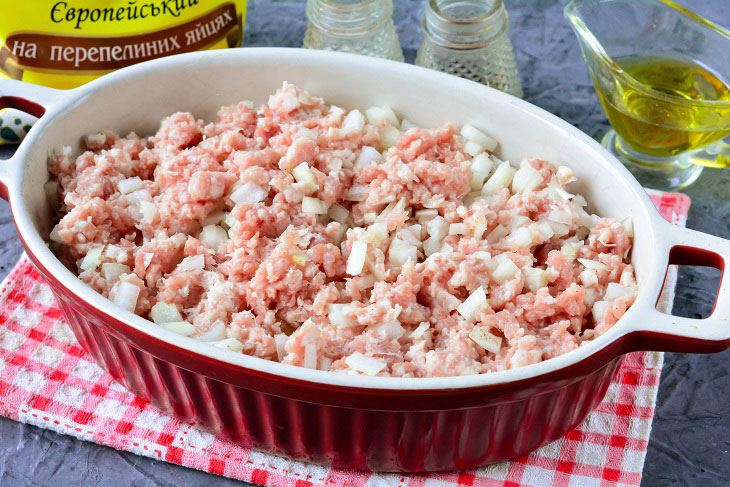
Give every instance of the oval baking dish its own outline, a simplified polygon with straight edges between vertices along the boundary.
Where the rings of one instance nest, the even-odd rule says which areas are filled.
[[[462,469],[515,457],[560,437],[577,424],[600,402],[624,353],[639,350],[713,352],[730,348],[730,276],[723,274],[714,314],[703,321],[661,314],[654,308],[669,264],[708,265],[722,269],[730,255],[729,241],[671,225],[661,218],[641,186],[599,144],[564,121],[528,103],[479,84],[418,67],[361,56],[295,49],[257,48],[194,53],[165,58],[125,68],[68,92],[0,79],[0,107],[15,107],[41,117],[11,160],[0,162],[0,194],[9,199],[17,229],[29,256],[48,281],[80,344],[123,385],[164,411],[241,444],[298,459],[348,468],[399,472]],[[345,375],[291,366],[234,353],[170,332],[111,303],[79,280],[48,250],[46,240],[51,222],[43,187],[48,178],[46,163],[50,149],[71,144],[78,152],[83,135],[107,127],[119,133],[153,133],[162,117],[176,111],[190,111],[197,117],[211,119],[218,107],[249,98],[261,104],[285,79],[335,104],[350,108],[388,104],[403,117],[430,128],[447,121],[476,124],[500,141],[498,157],[515,161],[530,155],[573,168],[578,181],[575,188],[587,197],[592,209],[611,218],[633,217],[635,232],[632,260],[640,287],[637,300],[616,325],[600,337],[571,352],[535,365],[483,375],[434,378],[389,378]]]

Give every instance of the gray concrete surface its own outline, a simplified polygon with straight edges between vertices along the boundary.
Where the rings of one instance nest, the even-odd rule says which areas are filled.
[[[683,486],[730,486],[730,351],[710,356],[667,354],[644,474],[643,485],[652,487]],[[236,485],[240,482],[118,451],[0,418],[0,486],[117,486]],[[593,136],[598,137],[608,126],[582,61],[575,38],[562,17],[563,0],[506,0],[512,23],[511,34],[527,100],[556,114]],[[245,39],[247,46],[300,46],[304,31],[304,0],[250,0]],[[693,201],[687,226],[730,239],[730,171],[707,170],[687,192]],[[719,272],[702,268],[682,268],[675,301],[675,313],[685,316],[706,316],[711,313]],[[418,21],[423,0],[394,0],[396,26],[408,60],[412,62],[420,37]],[[21,246],[11,222],[7,204],[0,201],[0,278],[4,277],[21,253]],[[730,28],[730,4],[725,0],[683,1],[683,4]],[[12,150],[0,149],[0,158],[8,158]]]

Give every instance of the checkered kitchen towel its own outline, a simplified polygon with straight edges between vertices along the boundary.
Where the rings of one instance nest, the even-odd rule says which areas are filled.
[[[63,319],[50,290],[25,256],[0,286],[0,414],[16,420],[137,454],[267,486],[425,486],[434,487],[460,485],[511,486],[569,485],[574,486],[639,485],[650,432],[663,357],[661,353],[634,353],[627,357],[614,379],[604,400],[584,423],[561,439],[517,459],[468,471],[409,476],[346,471],[293,461],[233,445],[159,412],[145,401],[132,395],[95,364],[90,356],[80,347]],[[684,225],[690,202],[686,195],[658,192],[651,197],[665,217],[674,223]],[[671,306],[676,275],[671,274],[661,304],[667,312]]]

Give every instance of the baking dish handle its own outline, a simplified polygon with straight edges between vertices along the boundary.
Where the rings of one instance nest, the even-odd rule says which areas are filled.
[[[16,109],[39,118],[45,113],[47,109],[62,97],[64,91],[19,81],[7,79],[0,79],[0,110],[7,108]],[[14,166],[13,157],[8,160],[0,162],[0,197],[7,200],[8,196],[7,188],[11,172]]]
[[[665,223],[668,227],[666,234],[670,236],[666,249],[669,253],[668,264],[706,266],[717,268],[722,272],[721,280],[712,314],[704,319],[684,318],[663,313],[652,307],[645,315],[645,320],[630,336],[635,339],[634,348],[638,350],[648,350],[703,353],[718,352],[730,348],[730,272],[726,272],[727,265],[730,260],[730,241],[719,237]]]

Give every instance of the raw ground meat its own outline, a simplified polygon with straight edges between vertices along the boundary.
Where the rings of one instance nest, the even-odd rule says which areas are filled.
[[[59,201],[59,221],[51,234],[55,252],[85,283],[120,305],[169,329],[238,352],[288,364],[347,373],[407,377],[448,376],[485,373],[528,365],[566,353],[606,332],[622,316],[636,297],[636,281],[628,259],[632,236],[631,225],[587,214],[582,196],[569,194],[573,171],[528,158],[512,169],[491,155],[489,136],[463,128],[460,136],[451,124],[428,130],[400,122],[385,108],[349,112],[286,83],[258,110],[246,101],[220,109],[217,121],[207,124],[188,113],[176,113],[163,120],[155,136],[120,136],[108,131],[86,137],[87,151],[74,158],[68,146],[49,159],[50,190]]]

